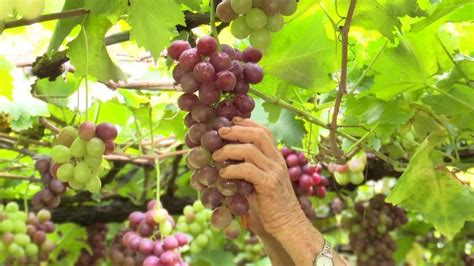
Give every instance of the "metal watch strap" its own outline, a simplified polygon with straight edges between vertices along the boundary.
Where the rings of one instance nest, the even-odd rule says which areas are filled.
[[[318,259],[321,257],[325,257],[332,260],[332,266],[334,262],[333,260],[333,256],[331,252],[331,247],[329,242],[324,239],[324,243],[322,251],[318,254],[316,256],[313,262],[313,266],[316,266],[317,264]]]

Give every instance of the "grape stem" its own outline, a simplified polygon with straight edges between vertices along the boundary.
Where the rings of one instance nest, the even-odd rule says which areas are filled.
[[[215,0],[210,0],[210,11],[209,15],[210,17],[211,35],[216,39],[219,49],[220,47],[220,42],[219,44],[218,34],[215,22],[215,10],[216,12]]]
[[[332,151],[338,163],[345,163],[344,153],[339,147],[337,141],[336,131],[338,127],[337,122],[339,112],[343,97],[346,92],[347,84],[347,72],[348,50],[348,37],[354,11],[355,10],[356,0],[351,0],[349,8],[343,28],[341,29],[342,41],[342,46],[341,75],[339,85],[338,93],[335,100],[334,109],[330,126],[331,129],[329,134],[329,138]]]

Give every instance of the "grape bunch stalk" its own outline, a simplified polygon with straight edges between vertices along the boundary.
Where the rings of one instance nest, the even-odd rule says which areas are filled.
[[[75,264],[77,266],[81,266],[100,265],[100,261],[105,258],[106,241],[107,229],[107,225],[100,223],[97,223],[90,225],[86,228],[87,234],[87,240],[88,244],[91,249],[92,253],[89,253],[86,249],[82,249],[79,257]]]
[[[55,208],[59,206],[61,201],[61,196],[66,192],[67,188],[67,184],[62,182],[55,177],[51,173],[52,165],[51,158],[45,156],[37,159],[35,163],[35,169],[40,173],[41,177],[41,181],[44,186],[43,189],[38,192],[33,196],[31,200],[32,204],[35,208],[43,208],[41,207]]]
[[[27,213],[19,210],[19,206],[14,202],[10,202],[5,206],[0,204],[0,263],[3,256],[5,260],[2,265],[10,266],[11,265],[40,265],[40,262],[47,262],[49,258],[49,254],[53,251],[55,247],[54,243],[46,238],[47,234],[51,233],[55,230],[55,226],[51,221],[51,213],[46,210],[40,210],[37,214],[33,213]]]
[[[132,266],[136,265],[151,266],[187,266],[182,257],[179,248],[188,244],[189,240],[186,234],[179,232],[172,235],[172,232],[175,225],[173,218],[158,202],[153,200],[148,203],[148,211],[145,213],[137,211],[130,213],[128,220],[128,228],[118,233],[114,239],[108,255],[113,265],[123,265]]]
[[[395,242],[389,232],[408,222],[406,212],[401,208],[385,203],[385,196],[382,194],[377,194],[367,202],[359,202],[355,204],[356,215],[348,220],[346,225],[350,231],[349,238],[350,246],[357,258],[357,265],[364,266],[377,265],[390,266],[395,265],[395,261],[393,255],[397,248]]]
[[[216,7],[216,14],[219,19],[224,22],[231,22],[231,32],[233,36],[239,39],[244,39],[248,37],[251,45],[256,48],[262,50],[268,47],[271,41],[272,32],[277,32],[281,30],[284,24],[284,16],[289,16],[295,13],[297,6],[296,0],[224,0]]]
[[[117,136],[117,130],[115,126],[106,122],[96,125],[91,122],[85,122],[80,125],[78,130],[72,126],[68,126],[62,129],[57,137],[57,144],[51,149],[51,155],[53,163],[51,167],[51,175],[63,182],[67,182],[70,187],[77,190],[85,189],[92,193],[96,193],[100,191],[102,185],[101,184],[100,176],[103,171],[102,161],[104,154],[113,153],[115,146],[114,140]]]
[[[280,151],[285,159],[288,169],[288,173],[296,195],[297,195],[300,205],[307,218],[311,220],[316,220],[316,214],[312,206],[309,196],[315,196],[319,198],[324,198],[329,184],[327,178],[321,173],[322,167],[319,165],[310,165],[306,155],[302,152],[297,152],[292,149],[284,146]]]
[[[210,36],[206,36],[198,40],[197,47],[193,49],[186,41],[174,41],[168,49],[168,56],[178,62],[173,71],[173,77],[185,93],[178,98],[178,106],[184,111],[190,112],[185,116],[185,124],[189,129],[185,139],[186,144],[192,148],[187,157],[187,165],[194,170],[191,180],[191,184],[194,188],[202,193],[200,199],[204,206],[213,210],[211,217],[211,223],[215,228],[229,231],[237,231],[236,223],[232,223],[233,217],[246,214],[249,208],[249,204],[246,196],[253,190],[253,186],[248,182],[235,180],[227,180],[219,177],[218,170],[233,162],[217,163],[212,161],[211,154],[228,143],[219,137],[218,130],[223,127],[229,127],[233,118],[238,117],[249,118],[251,113],[255,106],[255,102],[248,94],[250,84],[258,84],[263,78],[263,69],[257,64],[263,54],[257,49],[250,47],[241,52],[226,45],[222,45],[220,51],[216,40]]]

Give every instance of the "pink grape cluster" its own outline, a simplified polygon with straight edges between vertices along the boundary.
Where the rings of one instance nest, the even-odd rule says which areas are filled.
[[[74,266],[80,266],[99,265],[101,260],[105,258],[106,239],[107,233],[107,224],[97,223],[91,225],[87,227],[86,232],[87,230],[87,240],[88,244],[91,249],[92,253],[90,253],[86,249],[82,249],[79,257]]]
[[[47,262],[49,258],[49,254],[54,250],[55,244],[51,241],[46,239],[47,234],[51,233],[56,229],[51,219],[51,213],[46,210],[40,210],[37,214],[30,212],[29,214],[19,210],[19,206],[15,202],[10,202],[5,206],[0,204],[0,255],[5,259],[4,264],[0,263],[7,266],[14,265],[40,265],[40,262]]]
[[[319,198],[324,198],[329,184],[327,178],[321,174],[321,165],[310,165],[304,153],[295,151],[287,147],[282,147],[281,152],[285,159],[288,169],[288,173],[293,185],[294,190],[298,198],[301,207],[306,215],[310,220],[314,220],[316,218],[316,214],[308,197],[315,195]]]
[[[173,218],[162,206],[155,201],[150,201],[148,205],[148,211],[145,213],[137,211],[130,214],[128,219],[129,227],[125,231],[121,231],[115,238],[109,253],[109,257],[113,265],[122,265],[165,266],[188,266],[181,256],[179,248],[187,245],[189,241],[187,236],[183,233],[177,233],[171,235],[173,229],[175,225]]]
[[[67,126],[61,130],[57,137],[57,144],[51,149],[51,155],[53,163],[51,167],[51,175],[63,182],[67,182],[70,187],[77,190],[85,189],[92,193],[96,193],[100,191],[102,185],[100,177],[103,171],[102,161],[104,154],[108,154],[113,152],[115,147],[114,141],[117,136],[117,130],[115,126],[107,122],[96,125],[88,121],[81,124],[78,129],[71,126]]]
[[[62,182],[55,177],[51,174],[51,170],[52,165],[51,158],[46,156],[37,159],[35,163],[35,169],[40,173],[41,177],[41,181],[44,186],[44,188],[38,192],[33,196],[31,200],[32,204],[35,208],[43,208],[41,207],[55,208],[59,206],[61,201],[61,196],[66,192],[67,188],[67,184]]]
[[[213,162],[211,154],[228,143],[219,137],[218,130],[223,127],[229,127],[233,118],[238,117],[249,118],[255,106],[254,100],[248,95],[249,85],[259,83],[263,78],[263,71],[258,63],[262,56],[260,51],[251,47],[241,52],[226,45],[222,45],[220,51],[216,40],[210,36],[206,36],[198,40],[196,48],[192,48],[186,41],[174,41],[168,49],[168,56],[178,62],[173,71],[173,78],[181,87],[184,93],[178,100],[178,106],[184,111],[189,112],[185,118],[185,124],[189,129],[185,139],[186,144],[192,148],[187,157],[187,165],[194,170],[191,180],[191,185],[201,193],[201,201],[205,207],[212,209],[211,224],[218,229],[225,229],[229,226],[233,227],[227,231],[236,231],[235,224],[231,222],[234,216],[240,216],[247,213],[249,206],[246,195],[253,190],[253,186],[246,181],[228,180],[219,177],[218,170],[232,162],[219,163]]]

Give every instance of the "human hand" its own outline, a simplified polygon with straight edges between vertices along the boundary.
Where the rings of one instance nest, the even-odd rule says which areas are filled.
[[[219,129],[219,135],[225,140],[240,142],[237,144],[228,144],[213,153],[213,159],[218,162],[230,160],[244,161],[242,163],[234,164],[228,166],[218,171],[221,177],[229,179],[242,179],[253,184],[255,189],[255,194],[249,196],[251,210],[247,216],[251,230],[258,234],[267,233],[271,235],[275,235],[289,227],[293,226],[307,220],[299,205],[287,172],[286,162],[274,143],[271,132],[267,129],[248,119],[234,118],[233,121],[234,126]],[[263,231],[258,227],[263,227]],[[255,201],[256,205],[251,203]]]

